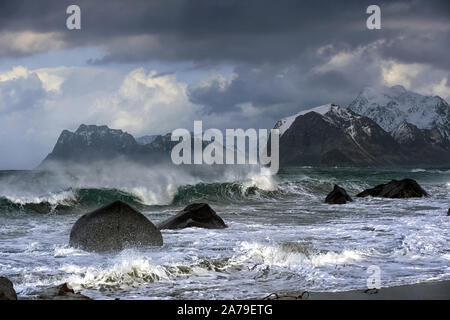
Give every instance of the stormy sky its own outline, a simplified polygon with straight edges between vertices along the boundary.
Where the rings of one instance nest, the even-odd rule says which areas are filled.
[[[279,118],[309,108],[332,102],[346,107],[365,86],[400,85],[422,94],[438,95],[450,101],[450,1],[386,1],[342,0],[328,1],[288,0],[284,1],[262,0],[185,0],[87,1],[41,0],[37,1],[3,0],[0,6],[0,169],[16,169],[33,168],[51,151],[62,129],[74,130],[81,124],[102,124],[125,130],[136,136],[169,132],[176,128],[192,128],[194,120],[203,120],[204,127],[225,128],[271,128]],[[66,25],[66,7],[76,3],[81,9],[81,30],[67,30]],[[381,7],[381,30],[370,30],[366,28],[367,8],[371,3]]]

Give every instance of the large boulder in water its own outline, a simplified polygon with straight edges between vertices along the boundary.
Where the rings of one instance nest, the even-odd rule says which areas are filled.
[[[378,185],[373,188],[365,190],[357,195],[357,197],[362,197],[371,196],[375,197],[398,198],[402,198],[421,197],[428,196],[428,194],[415,180],[407,178],[399,181],[397,180],[393,180],[388,183]]]
[[[88,251],[100,252],[111,251],[119,251],[129,247],[154,246],[161,246],[163,242],[162,236],[159,230],[143,215],[125,203],[117,201],[106,206],[87,214],[83,215],[74,225],[70,234],[70,245]]]
[[[8,278],[4,277],[0,277],[0,300],[17,300],[17,295],[15,290],[14,289],[13,284]]]
[[[348,202],[352,202],[353,201],[351,197],[349,196],[344,188],[337,186],[339,185],[334,185],[334,189],[328,194],[325,200],[326,203],[333,204],[344,204]]]
[[[158,229],[179,229],[193,227],[197,227],[211,229],[220,229],[228,227],[224,222],[208,204],[204,203],[195,203],[189,205],[182,210],[176,215],[164,221],[158,225]]]

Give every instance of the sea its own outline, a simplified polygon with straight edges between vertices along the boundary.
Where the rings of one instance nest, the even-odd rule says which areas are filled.
[[[77,172],[0,171],[0,276],[8,277],[13,283],[20,299],[36,299],[44,289],[67,282],[77,291],[96,299],[261,299],[270,294],[309,291],[340,291],[366,288],[374,266],[378,270],[381,287],[450,279],[450,216],[446,216],[450,205],[450,168],[316,168],[308,167],[283,169],[273,177],[260,170],[222,171],[218,174],[199,174],[166,168],[139,168],[123,165],[116,168],[78,168]],[[155,224],[174,215],[190,203],[206,201],[223,219],[229,228],[217,230],[196,228],[162,231],[164,242],[162,247],[133,248],[113,253],[91,253],[69,246],[69,237],[72,226],[80,216],[116,200],[122,200],[141,212]],[[413,178],[429,193],[430,197],[405,199],[359,198],[355,194],[375,185],[402,178]],[[354,201],[346,204],[332,205],[323,202],[335,184],[345,188]]]

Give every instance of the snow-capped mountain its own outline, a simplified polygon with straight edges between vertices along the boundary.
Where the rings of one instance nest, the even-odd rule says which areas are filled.
[[[404,160],[394,139],[375,122],[369,118],[357,114],[350,110],[334,104],[329,104],[300,112],[290,117],[278,121],[275,127],[281,130],[280,145],[280,166],[300,166],[309,165],[313,166],[328,165],[362,166],[369,165],[391,165]]]
[[[418,163],[423,164],[446,164],[450,163],[450,141],[446,138],[436,129],[420,129],[416,126],[405,121],[396,128],[391,133],[393,137],[400,145],[404,154],[408,157],[409,160],[414,160]]]
[[[392,86],[394,87],[366,88],[360,92],[356,99],[349,104],[348,108],[357,113],[368,117],[372,119],[376,122],[387,132],[391,132],[398,127],[401,123],[405,121],[414,125],[421,129],[437,129],[445,138],[450,139],[450,106],[446,101],[438,96],[425,96],[407,90],[401,86]]]
[[[283,135],[285,131],[289,128],[298,116],[303,115],[310,112],[315,112],[319,114],[323,115],[329,111],[330,111],[330,108],[338,105],[332,104],[328,104],[320,106],[311,109],[305,110],[299,112],[294,115],[278,120],[274,127],[274,129],[279,129],[280,135],[281,136]]]

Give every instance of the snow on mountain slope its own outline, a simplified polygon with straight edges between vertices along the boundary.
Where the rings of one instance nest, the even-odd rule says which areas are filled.
[[[416,126],[420,129],[436,129],[445,137],[450,138],[450,106],[446,101],[437,96],[424,96],[407,90],[401,86],[394,86],[392,87],[383,87],[378,89],[372,88],[365,88],[358,96],[348,107],[348,108],[357,113],[368,117],[372,119],[380,125],[386,131],[391,132],[403,122],[406,121]]]
[[[280,133],[280,136],[283,135],[286,130],[289,129],[292,124],[298,116],[307,114],[307,113],[311,112],[315,112],[322,115],[330,111],[331,108],[337,106],[334,104],[327,104],[325,105],[320,106],[310,109],[301,111],[294,115],[278,120],[274,127],[274,129],[279,129]]]
[[[334,104],[330,104],[303,111],[277,122],[275,128],[281,128],[280,149],[280,165],[288,166],[317,165],[321,166],[348,165],[387,165],[403,161],[403,157],[398,151],[398,145],[392,137],[370,118],[362,116],[349,109],[340,107]]]
[[[400,125],[391,132],[392,137],[399,143],[403,145],[414,145],[421,148],[429,147],[434,146],[439,146],[445,149],[450,149],[450,142],[436,129],[420,129],[416,126],[410,123],[403,121]]]

